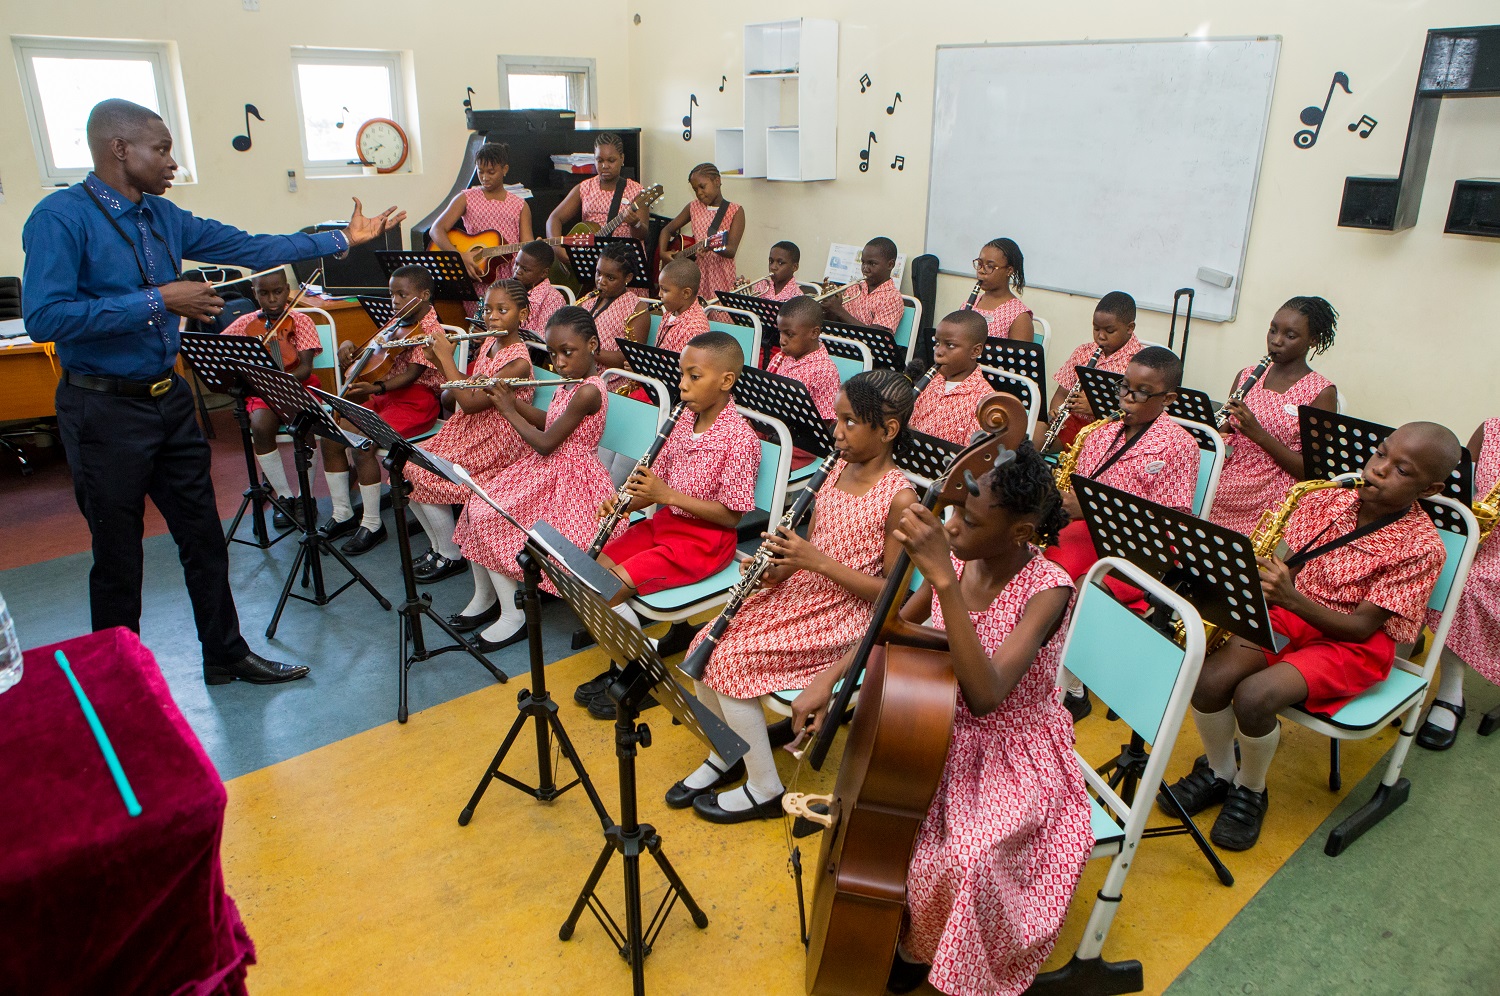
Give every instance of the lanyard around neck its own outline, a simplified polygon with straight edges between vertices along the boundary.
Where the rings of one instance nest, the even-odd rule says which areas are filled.
[[[142,286],[148,287],[155,286],[140,258],[136,245],[113,217],[95,192],[85,182],[83,185],[86,192],[110,225],[131,249],[133,261],[137,267],[141,278]],[[171,250],[163,236],[148,222],[145,227],[153,234],[166,250],[169,262],[172,267],[175,278],[181,279],[181,272],[172,256]]]

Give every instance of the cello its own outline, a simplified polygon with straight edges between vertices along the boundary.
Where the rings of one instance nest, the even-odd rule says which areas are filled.
[[[810,996],[876,996],[884,991],[905,911],[907,873],[917,834],[937,792],[948,753],[959,689],[942,640],[935,643],[932,632],[903,621],[898,614],[912,574],[911,558],[903,548],[874,607],[872,619],[827,715],[842,716],[858,687],[860,693],[833,795],[817,797],[788,792],[783,804],[788,813],[824,825],[808,929],[806,988]],[[1019,399],[997,393],[980,401],[976,412],[983,434],[957,455],[923,498],[923,505],[936,512],[966,500],[965,473],[978,477],[992,466],[1001,447],[1016,448],[1025,436],[1027,419]],[[812,767],[821,768],[839,723],[826,718],[809,751]],[[808,808],[819,801],[827,806],[826,814]]]

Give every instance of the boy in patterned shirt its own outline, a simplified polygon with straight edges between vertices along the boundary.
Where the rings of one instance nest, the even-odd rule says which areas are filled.
[[[1171,790],[1190,815],[1222,802],[1223,806],[1210,835],[1215,844],[1229,850],[1246,850],[1257,842],[1268,804],[1266,778],[1279,741],[1278,711],[1296,704],[1314,715],[1331,716],[1355,697],[1387,677],[1394,663],[1396,644],[1414,641],[1422,628],[1429,598],[1445,563],[1445,549],[1433,523],[1416,500],[1438,493],[1462,456],[1459,441],[1448,428],[1429,422],[1403,425],[1383,441],[1365,467],[1359,489],[1333,488],[1309,494],[1296,505],[1283,536],[1290,555],[1259,558],[1261,582],[1274,632],[1287,639],[1278,651],[1265,651],[1237,637],[1206,659],[1192,701],[1192,715],[1207,752]]]
[[[864,279],[850,288],[821,302],[825,311],[833,320],[849,324],[880,328],[893,333],[902,320],[905,304],[892,276],[898,253],[896,245],[890,238],[876,237],[866,244],[861,255],[861,268]]]
[[[708,319],[698,299],[701,277],[700,267],[691,259],[674,259],[661,268],[658,283],[660,299],[664,312],[657,332],[656,347],[680,353],[694,337],[709,331]]]
[[[1131,360],[1144,346],[1135,335],[1136,305],[1132,296],[1122,291],[1113,291],[1101,298],[1093,316],[1092,339],[1078,346],[1053,375],[1058,386],[1049,405],[1046,423],[1039,421],[1034,434],[1034,441],[1039,447],[1046,434],[1047,426],[1056,416],[1078,381],[1075,367],[1091,365],[1110,372],[1123,373]],[[1094,413],[1084,393],[1080,391],[1070,404],[1069,415],[1055,443],[1058,448],[1064,448],[1070,444],[1081,427],[1109,413]],[[1090,362],[1097,350],[1098,358]]]
[[[911,422],[912,429],[964,446],[979,429],[976,413],[978,402],[994,392],[979,366],[979,360],[988,338],[988,325],[983,315],[971,310],[960,310],[947,315],[937,326],[934,341],[934,376],[918,396]]]
[[[554,249],[543,241],[533,241],[526,244],[517,255],[514,275],[528,291],[529,303],[528,328],[534,330],[544,330],[551,315],[567,303],[563,295],[547,278],[555,257]]]
[[[806,385],[822,419],[831,421],[835,416],[835,407],[841,384],[837,368],[821,340],[822,312],[818,304],[809,297],[803,297],[783,303],[778,314],[777,324],[780,340],[780,352],[773,356],[766,371],[797,380]]]

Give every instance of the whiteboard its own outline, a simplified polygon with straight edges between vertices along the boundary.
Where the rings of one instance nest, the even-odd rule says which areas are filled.
[[[1170,312],[1175,289],[1194,288],[1194,316],[1220,322],[1235,316],[1280,46],[1279,36],[942,46],[937,49],[925,251],[938,255],[945,272],[972,275],[967,263],[985,242],[1006,235],[1022,247],[1027,285],[1096,297],[1113,290],[1127,290],[1143,308]],[[1202,266],[1234,277],[1227,289],[1197,277]]]

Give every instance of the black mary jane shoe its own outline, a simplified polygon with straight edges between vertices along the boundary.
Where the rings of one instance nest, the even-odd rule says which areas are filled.
[[[721,773],[713,783],[702,788],[688,788],[681,779],[666,791],[665,796],[666,805],[673,809],[686,809],[693,805],[697,798],[723,786],[729,785],[744,778],[746,773],[744,763],[741,759]]]
[[[424,570],[428,570],[433,561],[439,556],[435,550],[430,549],[419,556],[414,558],[412,562],[413,571],[416,576],[420,578]]]
[[[735,824],[757,820],[774,819],[783,815],[782,800],[784,793],[780,793],[772,799],[759,803],[755,803],[747,785],[729,791],[736,792],[743,792],[753,804],[747,809],[735,811],[724,810],[718,803],[719,793],[710,793],[697,797],[693,802],[693,809],[698,816],[710,822],[718,824]]]
[[[497,620],[501,614],[501,607],[498,601],[486,609],[472,615],[457,613],[449,616],[446,621],[455,631],[461,634],[468,633],[487,626]]]
[[[1456,720],[1453,730],[1445,730],[1429,720],[1425,722],[1416,735],[1417,744],[1431,751],[1445,751],[1453,747],[1457,740],[1458,730],[1466,716],[1466,705],[1462,704],[1457,705],[1441,700],[1434,700],[1431,709],[1441,707],[1451,712]]]
[[[602,720],[616,720],[616,705],[613,699],[608,695],[608,685],[589,700],[586,707],[592,717]],[[637,706],[637,712],[642,712],[660,705],[653,695],[647,695]]]
[[[926,964],[907,962],[898,952],[894,956],[887,984],[887,991],[893,994],[906,994],[915,990],[925,982],[932,967]]]
[[[343,553],[350,556],[357,556],[368,552],[386,540],[389,534],[387,529],[383,524],[376,530],[372,531],[362,525],[357,528],[349,540],[342,544],[340,548]]]
[[[580,705],[587,706],[597,696],[607,691],[622,672],[615,662],[611,661],[609,667],[592,678],[580,684],[575,690],[574,699]]]
[[[527,639],[527,627],[524,623],[514,633],[499,641],[489,641],[478,633],[473,634],[469,639],[470,644],[482,654],[489,654],[505,648]]]
[[[354,532],[359,528],[360,522],[358,516],[353,516],[344,520],[338,520],[331,517],[320,526],[319,530],[326,539],[332,540]]]
[[[282,497],[278,496],[280,507],[273,506],[272,524],[274,528],[284,531],[299,527],[300,505],[300,499]],[[288,511],[282,512],[283,507]]]
[[[425,568],[416,571],[416,581],[420,584],[433,584],[465,571],[469,563],[463,558],[449,559],[439,555],[434,557]]]
[[[204,664],[203,673],[205,683],[209,685],[221,685],[237,680],[255,684],[276,684],[300,679],[308,676],[309,670],[305,665],[288,664],[264,658],[253,652],[248,652],[245,656],[234,662],[216,665]]]

